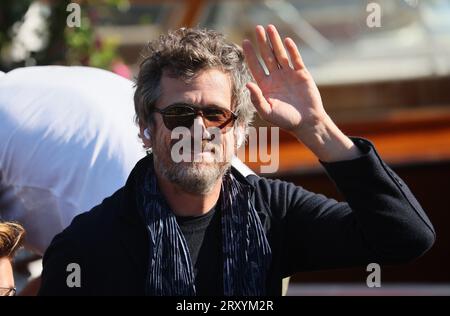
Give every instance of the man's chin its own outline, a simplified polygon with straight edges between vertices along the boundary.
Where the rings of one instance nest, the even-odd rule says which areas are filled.
[[[185,161],[175,162],[170,160],[160,161],[158,155],[155,155],[155,159],[156,167],[163,176],[173,183],[178,185],[187,192],[198,194],[207,194],[214,186],[217,182],[227,171],[231,166],[231,162],[221,162],[213,161],[211,162],[205,159],[201,159],[198,161]]]
[[[223,171],[227,169],[231,164],[232,163],[221,162],[211,161],[213,162],[202,160],[200,161],[184,162],[176,163],[177,167],[178,170],[183,169],[192,171],[200,173],[209,173],[213,171],[216,171],[216,173],[224,173]]]
[[[180,186],[184,191],[196,194],[208,194],[214,187],[217,182],[222,178],[229,166],[225,164],[210,163],[202,162],[186,162],[181,165],[179,163],[176,168],[172,169],[171,172],[167,175],[170,180]]]

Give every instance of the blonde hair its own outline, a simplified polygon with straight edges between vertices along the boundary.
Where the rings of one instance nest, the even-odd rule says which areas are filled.
[[[0,258],[4,257],[8,257],[10,258],[14,257],[15,252],[21,247],[24,239],[25,234],[25,230],[20,224],[13,222],[0,222]]]

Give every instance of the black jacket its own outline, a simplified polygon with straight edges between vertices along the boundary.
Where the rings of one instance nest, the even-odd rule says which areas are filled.
[[[351,138],[364,154],[353,160],[322,164],[347,201],[339,202],[308,191],[291,183],[252,176],[245,178],[236,173],[238,180],[250,183],[254,189],[254,204],[264,226],[273,254],[272,264],[267,283],[268,295],[280,295],[282,278],[300,271],[357,266],[362,266],[372,262],[383,264],[401,263],[409,261],[421,255],[431,247],[435,239],[435,232],[425,213],[404,182],[381,160],[372,144],[364,139]],[[90,211],[76,217],[68,228],[55,237],[44,256],[41,295],[144,295],[148,262],[148,245],[146,228],[136,209],[134,186],[135,175],[146,169],[150,159],[146,157],[136,164],[125,186]],[[66,281],[72,270],[66,271],[69,263],[76,263],[80,266],[81,278],[81,287],[68,287]]]

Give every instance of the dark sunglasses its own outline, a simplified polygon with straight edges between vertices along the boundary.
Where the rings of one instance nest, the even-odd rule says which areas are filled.
[[[198,114],[202,117],[206,128],[215,127],[219,128],[224,132],[224,127],[231,127],[237,118],[236,114],[229,110],[215,107],[210,107],[201,109],[192,105],[183,103],[176,103],[162,110],[155,108],[152,110],[159,113],[162,115],[164,124],[170,131],[178,127],[183,127],[190,128]]]

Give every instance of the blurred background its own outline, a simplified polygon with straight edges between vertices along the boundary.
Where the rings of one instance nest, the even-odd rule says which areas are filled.
[[[367,137],[375,144],[381,156],[407,183],[429,215],[437,231],[437,243],[425,256],[408,265],[396,266],[382,266],[381,274],[382,288],[374,290],[366,287],[366,279],[369,273],[363,268],[301,273],[292,277],[288,295],[312,295],[319,294],[342,295],[352,294],[371,295],[450,295],[450,204],[447,199],[450,194],[450,0],[381,0],[375,1],[353,0],[166,0],[106,0],[66,1],[0,0],[0,70],[6,72],[15,68],[36,65],[83,65],[107,69],[131,79],[137,74],[140,53],[146,42],[169,30],[184,26],[199,26],[217,29],[227,35],[230,40],[239,43],[245,38],[253,39],[254,25],[274,23],[282,35],[291,37],[297,42],[306,64],[318,84],[327,112],[348,135]],[[277,173],[264,175],[291,181],[308,189],[341,200],[342,198],[313,155],[293,138],[280,132],[280,165]],[[67,27],[68,5],[72,2],[81,5],[81,27]],[[370,13],[367,9],[370,3],[378,4],[381,9],[380,27],[368,27],[367,20]],[[18,259],[18,266],[27,278],[33,272],[25,255],[22,262]],[[257,172],[264,162],[246,162]],[[257,118],[255,126],[267,125]],[[247,148],[246,153],[257,148]]]

